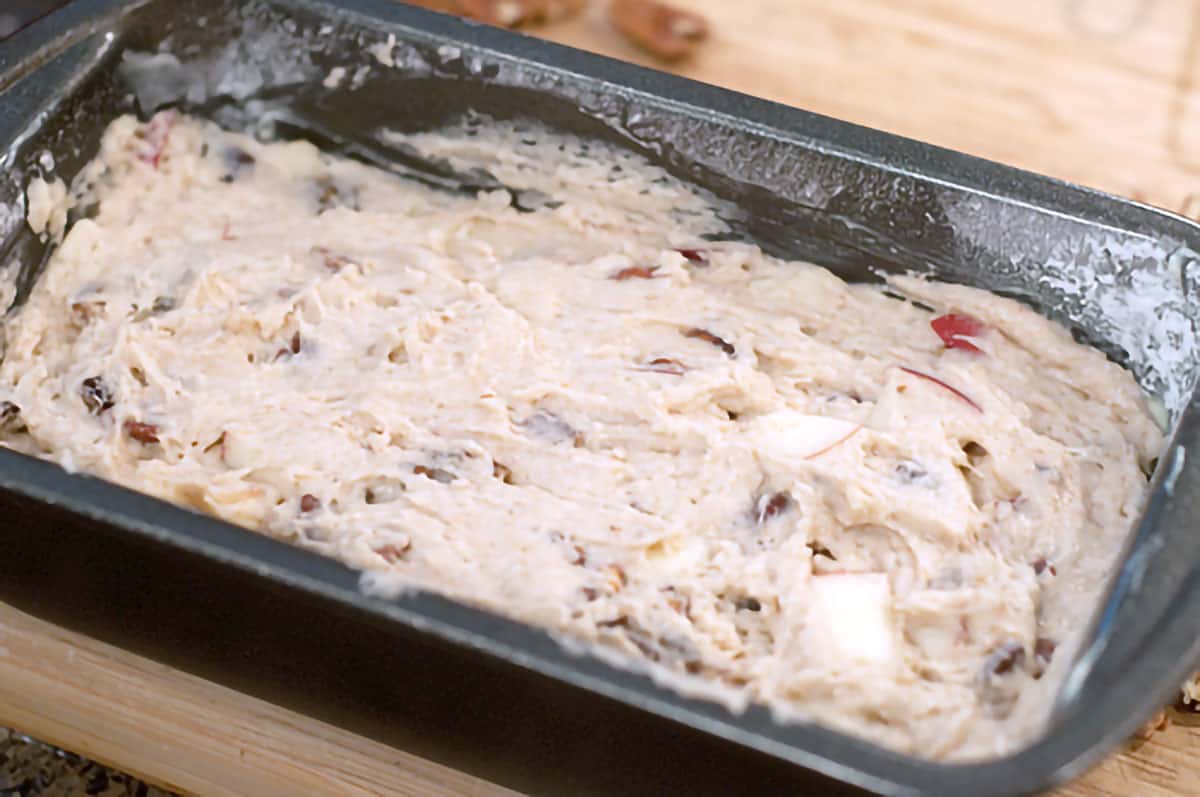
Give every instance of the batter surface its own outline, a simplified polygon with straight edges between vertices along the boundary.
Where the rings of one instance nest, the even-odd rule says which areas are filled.
[[[93,206],[69,231],[28,300],[3,323],[7,344],[0,375],[5,444],[429,589],[649,661],[657,671],[723,685],[727,694],[769,704],[783,717],[812,718],[912,754],[955,759],[997,755],[1018,745],[1038,729],[1071,632],[1085,620],[1140,503],[1162,438],[1131,375],[1020,304],[979,291],[903,278],[886,287],[847,284],[817,266],[777,261],[749,245],[704,240],[722,227],[707,201],[629,156],[520,131],[412,139],[413,146],[482,163],[509,183],[539,190],[534,208],[502,191],[470,197],[435,191],[297,143],[265,144],[166,112],[145,124],[124,117],[111,125],[99,156],[70,189],[41,181],[30,187],[30,224],[50,236],[61,232],[68,206]]]

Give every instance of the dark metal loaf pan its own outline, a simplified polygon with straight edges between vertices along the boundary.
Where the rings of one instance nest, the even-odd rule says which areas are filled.
[[[1077,774],[1111,749],[1170,696],[1200,654],[1196,529],[1200,511],[1200,458],[1194,389],[1200,358],[1194,327],[1200,229],[1185,220],[1130,202],[863,128],[508,33],[415,10],[387,0],[261,0],[78,0],[0,46],[1,251],[27,291],[47,252],[22,223],[24,186],[48,165],[68,178],[95,153],[103,127],[118,114],[171,103],[235,126],[271,114],[332,147],[465,189],[469,181],[376,147],[375,130],[428,131],[472,111],[496,118],[522,118],[629,148],[729,202],[733,233],[779,255],[816,261],[851,279],[876,279],[877,271],[918,270],[1021,298],[1128,366],[1170,409],[1174,437],[1112,587],[1046,737],[1005,760],[954,766],[918,761],[812,725],[781,726],[759,707],[741,715],[661,689],[648,678],[565,653],[543,633],[429,594],[388,601],[363,597],[356,573],[330,560],[12,452],[0,449],[0,599],[34,614],[519,789],[543,793],[833,793],[847,784],[891,794],[1029,793]],[[371,68],[358,88],[327,89],[321,82],[335,66]],[[365,49],[395,36],[394,67],[385,68]],[[126,51],[171,53],[147,64],[130,71]]]

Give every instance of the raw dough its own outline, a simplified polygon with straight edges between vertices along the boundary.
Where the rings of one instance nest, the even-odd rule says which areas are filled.
[[[722,227],[709,202],[633,157],[527,130],[413,139],[412,145],[486,165],[502,178],[553,199],[526,213],[504,191],[459,197],[321,154],[308,143],[264,144],[168,113],[142,125],[127,117],[112,123],[97,161],[65,192],[31,185],[30,221],[53,235],[65,204],[99,209],[72,227],[25,305],[6,320],[7,350],[0,373],[8,445],[421,586],[642,659],[773,707],[781,717],[814,719],[911,754],[958,759],[999,755],[1031,737],[1046,715],[1056,670],[1039,676],[1089,611],[1139,506],[1162,438],[1131,375],[1020,304],[971,289],[897,278],[890,287],[846,284],[822,268],[772,259],[748,244],[704,241]]]

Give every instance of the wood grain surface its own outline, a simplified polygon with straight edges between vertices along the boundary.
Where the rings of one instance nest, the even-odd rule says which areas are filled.
[[[1137,198],[1171,209],[1199,208],[1200,186],[1200,0],[697,0],[680,2],[709,15],[714,37],[693,59],[674,70],[694,78]],[[178,791],[208,795],[426,795],[497,795],[510,793],[499,787],[60,629],[0,604],[0,722]],[[1092,795],[1162,797],[1200,794],[1200,719],[1174,713],[1172,726],[1146,742],[1133,743],[1081,780],[1055,792],[1062,797]],[[653,63],[611,30],[596,6],[583,17],[536,31],[552,39],[624,59]]]
[[[685,0],[679,4],[701,10],[712,22],[712,40],[690,61],[671,69],[688,77],[1029,169],[1174,209],[1200,190],[1200,3],[1195,0],[995,0]],[[652,66],[657,64],[608,28],[602,4],[596,2],[584,17],[537,32],[560,42]]]

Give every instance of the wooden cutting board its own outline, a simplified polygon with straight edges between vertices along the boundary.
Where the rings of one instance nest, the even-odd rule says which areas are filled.
[[[689,0],[679,4],[702,11],[712,23],[712,41],[691,61],[670,69],[688,77],[888,131],[1175,209],[1190,195],[1200,195],[1200,2],[1191,0]],[[600,1],[585,17],[537,32],[557,41],[650,66],[659,65],[610,30]]]
[[[693,60],[675,68],[687,76],[1181,210],[1192,198],[1192,212],[1200,215],[1200,0],[737,0],[694,0],[687,5],[706,14],[713,24],[713,39]],[[63,630],[0,604],[0,722],[178,791],[212,795],[508,794],[504,789]],[[1200,720],[1173,712],[1173,725],[1148,742],[1132,744],[1083,779],[1056,794],[1163,797],[1200,794]],[[609,30],[598,7],[584,17],[537,32],[555,40],[629,60],[653,63]]]

